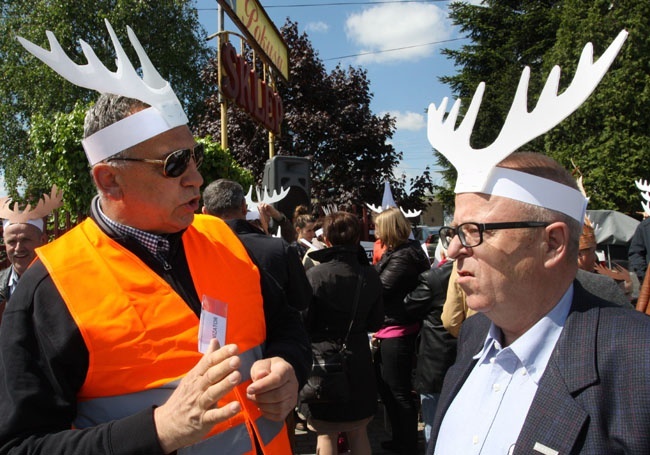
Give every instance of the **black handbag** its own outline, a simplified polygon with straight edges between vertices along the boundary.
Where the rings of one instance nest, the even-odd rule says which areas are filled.
[[[309,404],[320,403],[337,403],[349,401],[351,394],[351,390],[349,374],[349,361],[350,353],[347,348],[347,343],[354,321],[358,305],[364,270],[362,266],[357,283],[352,310],[352,315],[345,338],[341,340],[328,340],[311,343],[313,360],[311,372],[307,382],[300,391],[299,397],[301,402]]]

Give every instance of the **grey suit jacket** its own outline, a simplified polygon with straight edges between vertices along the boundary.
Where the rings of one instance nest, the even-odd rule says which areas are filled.
[[[514,454],[558,453],[563,454],[650,454],[650,347],[650,316],[614,305],[587,292],[578,282],[574,281],[574,298],[566,323],[543,376],[515,445]],[[433,426],[427,454],[433,454],[442,418],[476,362],[472,358],[482,347],[490,325],[489,319],[480,313],[469,318],[463,323],[459,339],[457,361],[446,375]],[[543,446],[557,452],[544,451]]]
[[[592,272],[588,272],[579,268],[575,279],[580,283],[582,287],[590,293],[595,295],[603,299],[627,308],[634,308],[634,307],[623,291],[618,285],[615,280],[607,276]]]

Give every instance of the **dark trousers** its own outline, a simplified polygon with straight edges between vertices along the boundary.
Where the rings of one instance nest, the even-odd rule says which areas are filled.
[[[412,385],[412,374],[417,333],[405,336],[393,338],[382,339],[379,347],[376,365],[377,369],[377,378],[379,394],[386,410],[392,429],[392,441],[401,448],[403,453],[416,453],[418,437],[418,412],[417,397],[414,393]]]

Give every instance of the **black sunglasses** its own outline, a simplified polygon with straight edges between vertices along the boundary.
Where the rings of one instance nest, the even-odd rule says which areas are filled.
[[[156,164],[162,164],[163,168],[163,176],[171,178],[176,178],[182,175],[186,170],[189,164],[190,159],[194,159],[197,169],[201,166],[204,156],[204,145],[198,142],[193,148],[177,150],[170,153],[163,159],[149,159],[139,158],[117,157],[107,159],[106,162],[115,161],[129,161],[142,162]]]
[[[486,223],[476,223],[472,222],[460,224],[456,227],[442,226],[439,231],[439,236],[443,247],[448,248],[453,238],[457,235],[462,245],[467,248],[479,246],[483,241],[483,232],[491,230],[546,227],[551,223],[536,221],[522,221],[518,222]]]

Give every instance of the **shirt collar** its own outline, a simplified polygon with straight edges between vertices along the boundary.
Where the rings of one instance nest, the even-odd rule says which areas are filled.
[[[98,212],[104,222],[106,223],[117,232],[123,236],[130,237],[134,239],[151,253],[154,257],[158,258],[162,263],[166,262],[167,256],[170,250],[170,241],[165,237],[160,235],[154,234],[122,224],[110,219],[103,211],[100,204],[97,204]]]
[[[552,310],[548,313],[533,326],[505,349],[511,350],[518,358],[532,379],[538,384],[559,338],[567,318],[573,298],[573,285],[572,283],[562,297]],[[481,362],[491,357],[490,352],[498,353],[503,349],[501,343],[501,330],[492,322],[482,350],[473,357]]]
[[[12,264],[8,284],[10,291],[12,294],[18,282],[19,278],[19,276]]]

